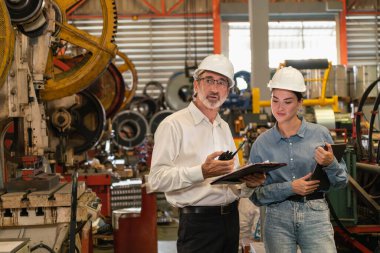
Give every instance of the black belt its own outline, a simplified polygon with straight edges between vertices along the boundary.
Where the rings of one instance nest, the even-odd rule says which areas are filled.
[[[293,201],[296,202],[307,202],[309,200],[324,199],[325,197],[325,193],[320,192],[316,192],[305,196],[298,195],[294,195],[287,198],[287,200]]]
[[[223,215],[231,213],[236,210],[237,210],[238,205],[238,201],[235,201],[227,205],[221,206],[188,206],[181,208],[179,208],[179,212],[182,214],[214,214]]]

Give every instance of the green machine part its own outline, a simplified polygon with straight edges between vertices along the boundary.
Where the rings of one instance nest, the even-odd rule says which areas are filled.
[[[345,226],[353,226],[357,225],[358,221],[357,206],[357,198],[356,193],[348,183],[347,187],[340,189],[335,189],[331,190],[328,194],[328,198],[329,198],[333,208],[339,219]],[[353,147],[348,146],[345,152],[344,159],[346,163],[347,167],[348,173],[352,178],[356,180],[356,154]],[[333,224],[337,223],[332,219]]]

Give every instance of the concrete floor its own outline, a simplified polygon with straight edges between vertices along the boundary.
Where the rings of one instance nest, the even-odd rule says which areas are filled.
[[[158,253],[175,253],[177,252],[176,247],[177,234],[178,226],[178,221],[174,220],[171,224],[165,225],[161,225],[157,227],[158,247]]]
[[[173,221],[171,224],[165,225],[160,225],[157,227],[158,247],[158,253],[177,253],[176,248],[176,244],[178,224],[177,221]],[[251,252],[254,253],[265,253],[265,251],[264,246],[262,242],[255,242],[252,244],[253,250],[251,247]],[[94,253],[112,253],[114,252],[112,248],[107,249],[95,248],[94,249]],[[138,252],[134,252],[132,253],[136,253]]]
[[[165,225],[160,225],[157,227],[158,247],[158,253],[176,253],[176,244],[177,234],[178,224],[175,220],[171,224]],[[95,247],[94,248],[94,253],[113,253],[114,251],[112,247],[113,246],[105,248]],[[132,253],[136,253],[138,252],[134,252]],[[150,252],[145,252],[148,253]]]

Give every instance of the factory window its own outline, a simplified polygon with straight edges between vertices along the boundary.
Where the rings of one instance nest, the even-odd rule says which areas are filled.
[[[348,65],[352,66],[357,65],[378,65],[380,56],[380,44],[379,40],[380,34],[379,28],[380,24],[380,15],[351,15],[346,17],[347,25],[347,38],[348,60]]]
[[[337,64],[337,60],[338,54],[336,38],[336,25],[334,21],[284,21],[274,22],[272,21],[268,23],[269,29],[269,66],[276,69],[282,61],[289,59],[303,59],[326,58],[334,64]],[[250,55],[251,51],[250,46],[250,26],[248,22],[231,22],[229,25],[229,55],[237,71],[242,70],[250,71],[251,67],[251,62]]]

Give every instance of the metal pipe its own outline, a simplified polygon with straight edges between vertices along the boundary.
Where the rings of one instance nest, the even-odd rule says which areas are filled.
[[[220,0],[212,0],[212,9],[213,23],[213,27],[214,47],[214,54],[220,54],[221,52],[221,26],[220,7]]]
[[[377,173],[380,174],[380,166],[378,165],[369,164],[365,163],[361,163],[357,162],[356,164],[356,168],[362,170],[373,173]]]
[[[306,106],[320,105],[323,106],[328,105],[332,105],[334,113],[335,112],[339,112],[338,96],[334,95],[332,98],[328,98],[308,99],[304,99],[303,101],[303,105]],[[271,100],[261,100],[263,101],[256,100],[256,103],[253,99],[252,107],[253,105],[253,112],[255,113],[259,113],[261,107],[270,107]],[[260,90],[256,88],[257,89],[253,88],[252,91],[252,96],[256,99],[260,97],[258,93],[260,92]]]
[[[342,11],[340,12],[339,19],[339,34],[340,42],[339,40],[340,52],[340,64],[345,65],[347,65],[348,61],[347,46],[347,33],[346,20],[347,10],[346,1],[342,0],[341,0],[342,4]]]

